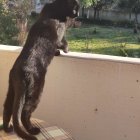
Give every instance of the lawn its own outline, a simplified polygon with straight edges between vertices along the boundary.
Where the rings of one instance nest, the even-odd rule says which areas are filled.
[[[83,24],[80,28],[72,28],[68,29],[66,37],[69,43],[70,52],[71,51],[86,52],[90,53],[103,54],[120,56],[139,57],[140,57],[140,34],[135,34],[133,33],[133,29],[128,29],[116,27],[102,26],[92,25],[87,24]]]

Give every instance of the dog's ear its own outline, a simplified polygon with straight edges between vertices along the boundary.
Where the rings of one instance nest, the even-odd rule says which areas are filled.
[[[74,5],[79,5],[79,1],[77,0],[67,0],[67,1],[69,5],[73,6]],[[66,1],[66,0],[65,0],[65,1]]]
[[[80,5],[79,7],[79,2],[75,0],[71,1],[73,0],[68,0],[70,6],[71,6],[73,17],[78,17],[79,15],[79,9]]]

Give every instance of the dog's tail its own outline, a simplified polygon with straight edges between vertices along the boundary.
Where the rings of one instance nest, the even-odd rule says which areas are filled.
[[[16,97],[14,101],[13,116],[13,123],[14,129],[18,136],[19,136],[24,139],[29,140],[36,140],[38,139],[34,136],[30,134],[29,134],[22,129],[19,122],[19,119],[21,115],[21,111],[23,107],[22,108],[23,104],[22,104],[24,101],[24,97],[18,96],[20,97]]]

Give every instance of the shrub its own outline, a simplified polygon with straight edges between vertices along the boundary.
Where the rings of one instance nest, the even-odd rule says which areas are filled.
[[[16,26],[16,19],[15,19],[13,14],[8,11],[1,1],[0,2],[0,21],[1,19],[0,26],[0,44],[7,44],[14,45],[18,45],[18,43],[17,36],[19,31]]]
[[[79,18],[79,20],[85,23],[93,24],[98,25],[112,26],[119,27],[130,28],[134,27],[134,22],[130,22],[125,20],[123,21],[118,21],[104,20],[103,19],[99,20],[88,19],[84,18]],[[140,25],[138,25],[139,30],[140,29]]]

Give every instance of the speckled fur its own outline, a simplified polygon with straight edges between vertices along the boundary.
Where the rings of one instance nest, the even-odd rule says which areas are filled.
[[[6,99],[4,104],[3,119],[3,127],[6,132],[12,131],[12,125],[8,125],[12,115],[13,119],[13,123],[14,131],[22,138],[26,140],[38,140],[34,135],[38,134],[40,131],[40,129],[32,125],[30,119],[32,113],[36,108],[39,102],[40,98],[43,88],[45,80],[45,75],[47,71],[48,66],[53,58],[56,52],[58,45],[62,40],[63,36],[63,32],[60,38],[57,31],[58,24],[64,22],[65,24],[67,16],[73,18],[77,16],[75,13],[73,15],[73,10],[79,6],[76,0],[57,0],[51,4],[46,4],[41,13],[39,18],[30,30],[25,44],[20,54],[14,64],[10,72],[9,77],[9,87]],[[22,123],[26,130],[26,131],[21,128],[19,122],[20,118]]]

